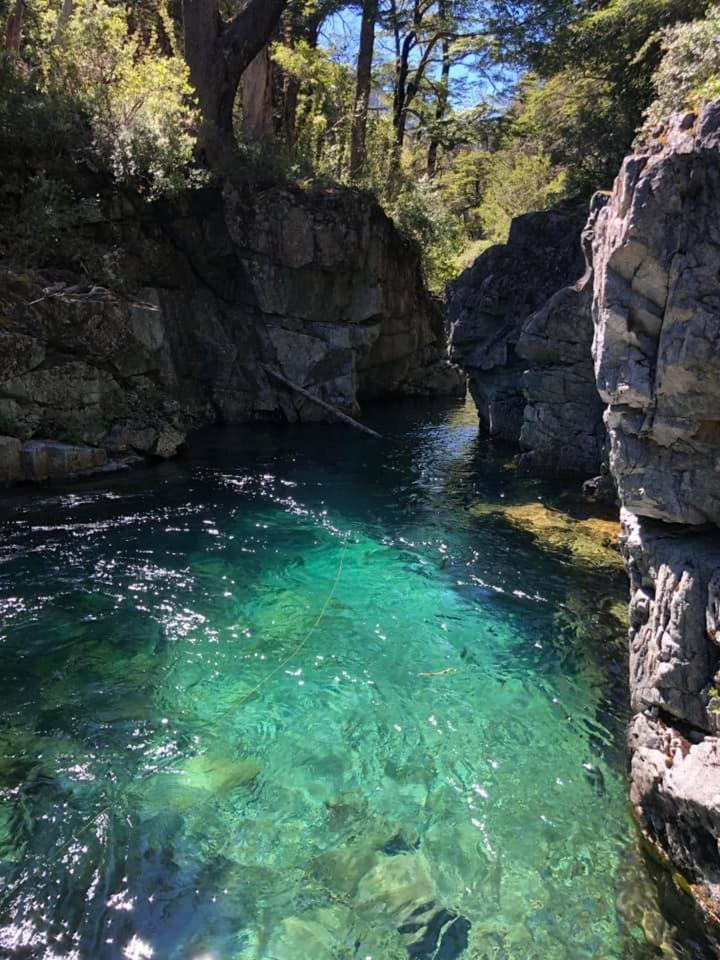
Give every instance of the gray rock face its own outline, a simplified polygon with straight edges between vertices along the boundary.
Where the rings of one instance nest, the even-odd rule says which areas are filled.
[[[448,317],[451,327],[451,358],[467,372],[470,391],[477,406],[481,423],[493,435],[517,444],[521,432],[526,401],[523,391],[523,372],[527,366],[527,357],[519,355],[517,348],[523,326],[561,288],[577,280],[583,274],[584,264],[579,238],[585,214],[583,206],[569,209],[526,214],[513,220],[507,244],[490,248],[448,288]],[[525,347],[530,354],[535,349],[543,353],[543,326],[552,321],[545,319],[528,336]],[[528,388],[533,396],[542,385],[530,382]],[[564,388],[549,382],[548,387]]]
[[[595,282],[595,338],[593,348],[598,387],[608,407],[606,419],[611,445],[611,465],[624,506],[637,513],[674,523],[720,523],[720,286],[717,279],[720,268],[720,102],[708,106],[700,118],[675,116],[659,134],[653,151],[626,159],[607,208],[599,215],[594,244]]]
[[[525,404],[519,442],[522,452],[518,463],[524,471],[537,474],[562,474],[573,473],[588,476],[598,472],[602,465],[605,441],[605,431],[602,419],[603,405],[597,393],[590,347],[593,337],[591,244],[597,216],[607,202],[606,195],[598,194],[592,200],[589,219],[582,234],[582,246],[586,256],[585,274],[574,284],[561,289],[523,323],[516,347],[517,355],[527,362],[522,381]]]
[[[209,422],[242,422],[269,417],[294,421],[327,418],[322,408],[268,378],[268,367],[343,410],[357,413],[360,398],[464,393],[464,378],[448,361],[442,317],[423,285],[417,251],[403,240],[378,205],[367,196],[343,190],[313,193],[274,187],[251,196],[229,189],[197,191],[179,202],[134,208],[127,200],[107,198],[103,214],[81,228],[98,253],[103,287],[79,289],[74,283],[38,283],[17,297],[0,289],[0,432],[10,439],[0,442],[0,483],[60,475],[62,455],[45,444],[53,468],[41,466],[42,453],[25,451],[23,467],[13,441],[56,439],[94,450],[99,467],[110,453],[173,457],[189,431]],[[65,452],[68,473],[79,473],[72,454]]]
[[[646,835],[685,875],[708,912],[720,918],[720,531],[720,260],[720,103],[713,103],[699,116],[675,116],[659,131],[647,153],[626,159],[607,207],[600,213],[594,237],[594,360],[599,391],[608,408],[605,415],[611,446],[610,464],[624,509],[622,545],[631,582],[630,681],[634,717],[628,735],[632,803]]]
[[[687,527],[678,527],[643,518],[623,509],[621,542],[630,579],[631,599],[630,678],[633,710],[638,713],[648,709],[658,709],[671,723],[673,719],[708,733],[720,733],[720,713],[715,712],[710,691],[715,689],[720,661],[720,636],[716,635],[717,587],[720,577],[720,537],[714,532],[688,532]]]
[[[630,755],[631,801],[638,817],[650,837],[686,875],[701,897],[710,898],[704,903],[710,912],[720,899],[720,862],[718,856],[718,837],[720,833],[720,743],[716,737],[706,737],[695,742],[686,738],[677,728],[658,719],[639,714],[632,721],[628,735]]]

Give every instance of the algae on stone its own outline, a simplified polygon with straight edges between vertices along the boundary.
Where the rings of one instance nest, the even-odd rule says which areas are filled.
[[[514,526],[530,533],[540,546],[551,550],[567,552],[577,562],[591,566],[613,567],[622,568],[623,562],[618,548],[619,522],[594,516],[577,519],[568,513],[539,501],[519,504],[486,503],[475,505],[471,511],[475,517],[498,516]]]

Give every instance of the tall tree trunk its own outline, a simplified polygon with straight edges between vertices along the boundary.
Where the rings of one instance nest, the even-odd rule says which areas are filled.
[[[441,124],[447,109],[449,98],[449,82],[451,65],[450,54],[450,41],[445,36],[442,41],[442,63],[440,85],[438,90],[435,115],[435,126],[428,150],[427,167],[427,175],[429,179],[433,179],[437,171],[438,152],[440,144],[439,133]]]
[[[394,139],[392,150],[390,169],[390,190],[394,194],[398,184],[407,118],[409,60],[410,54],[415,42],[415,35],[411,31],[400,44],[396,28],[396,51],[395,74],[393,105],[393,117]]]
[[[350,175],[353,180],[358,180],[363,172],[366,156],[366,136],[368,112],[371,87],[372,64],[374,51],[375,31],[378,7],[378,0],[364,0],[357,68],[356,91],[351,134],[350,157]]]
[[[26,0],[16,0],[14,8],[9,18],[7,23],[4,41],[4,48],[8,51],[19,55],[22,43],[22,30],[24,15],[26,7]]]
[[[58,42],[62,34],[64,26],[72,15],[73,9],[73,0],[63,0],[61,9],[53,38],[56,43]]]
[[[183,0],[183,14],[186,61],[190,69],[191,80],[196,91],[204,123],[203,142],[210,161],[215,163],[233,141],[233,107],[240,79],[244,71],[267,43],[286,5],[288,0],[246,0],[238,12],[229,22],[223,22],[219,14],[218,0]]]
[[[273,131],[272,68],[267,45],[256,57],[242,75],[240,85],[240,95],[242,106],[242,124],[244,133],[252,140],[261,141],[271,136]]]
[[[289,149],[293,150],[296,142],[297,122],[297,112],[300,93],[300,81],[296,75],[281,69],[282,84],[281,88],[282,98],[282,133]],[[282,32],[283,45],[290,49],[294,47],[298,39],[302,36],[303,22],[299,15],[292,16],[285,15]]]

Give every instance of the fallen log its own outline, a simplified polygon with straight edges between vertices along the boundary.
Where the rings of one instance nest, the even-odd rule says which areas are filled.
[[[349,416],[334,406],[314,395],[302,387],[291,381],[270,366],[264,365],[266,372],[276,380],[322,408],[330,413],[342,422],[368,435],[378,439],[383,439],[380,434]]]

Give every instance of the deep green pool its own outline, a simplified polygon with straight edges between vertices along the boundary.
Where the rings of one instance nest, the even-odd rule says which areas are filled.
[[[643,927],[669,937],[652,905],[652,887],[637,857],[623,779],[624,625],[614,614],[627,589],[622,573],[574,560],[560,547],[548,550],[484,504],[535,503],[555,492],[539,482],[521,481],[481,437],[466,407],[409,404],[375,417],[387,436],[381,444],[338,427],[260,428],[211,432],[180,462],[67,490],[5,498],[0,530],[0,957],[163,960],[390,960],[412,957],[440,960],[637,960],[664,955],[646,941]]]

